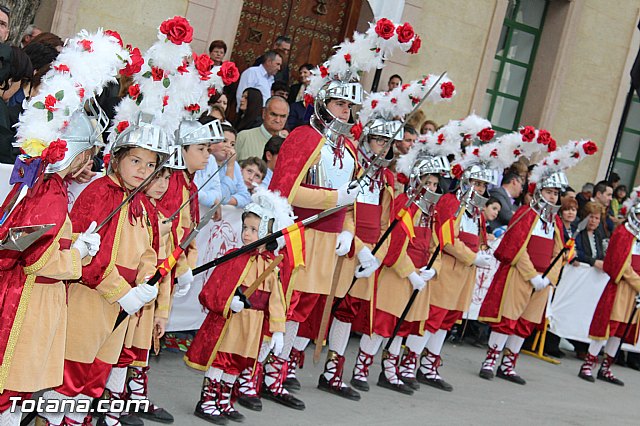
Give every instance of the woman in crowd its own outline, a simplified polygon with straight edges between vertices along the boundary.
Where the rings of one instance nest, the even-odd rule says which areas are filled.
[[[575,244],[578,261],[595,267],[602,270],[604,257],[603,242],[604,236],[602,228],[599,225],[604,214],[604,209],[602,205],[596,202],[588,202],[585,207],[585,211],[588,215],[586,228],[578,233],[575,237]]]
[[[495,220],[498,216],[501,209],[501,205],[499,200],[494,197],[489,197],[484,207],[483,212],[485,218],[487,229],[487,235],[488,241],[496,240],[493,234],[494,230],[490,224],[491,221]]]
[[[571,198],[566,198],[562,203],[561,207],[559,211],[559,215],[563,223],[564,235],[565,241],[572,237],[578,225],[575,222],[577,215],[578,208],[578,204],[576,200]]]
[[[618,218],[620,208],[627,197],[627,189],[625,185],[618,185],[614,190],[613,195],[610,206],[614,217]]]
[[[257,127],[259,127],[262,123],[263,98],[261,92],[255,88],[248,88],[243,92],[239,108],[239,112],[234,125],[237,132]]]

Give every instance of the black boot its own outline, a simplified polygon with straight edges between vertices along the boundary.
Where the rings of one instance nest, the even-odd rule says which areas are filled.
[[[379,377],[377,385],[381,387],[399,392],[408,395],[412,395],[414,392],[412,388],[404,383],[399,377],[398,372],[399,355],[394,355],[385,350],[384,349],[382,356],[382,370]]]
[[[318,388],[328,392],[342,397],[348,399],[356,401],[360,400],[360,394],[342,381],[342,376],[345,360],[344,356],[338,355],[335,351],[329,350],[327,360],[325,364],[324,372],[320,375],[319,379]],[[326,378],[325,374],[331,375],[330,379]]]
[[[223,415],[218,405],[221,394],[219,381],[213,381],[206,377],[204,379],[200,400],[197,404],[194,413],[197,417],[217,425],[226,425],[228,422],[227,418]]]

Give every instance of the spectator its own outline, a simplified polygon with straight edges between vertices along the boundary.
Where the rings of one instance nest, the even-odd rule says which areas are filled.
[[[226,43],[222,40],[215,40],[210,43],[209,49],[209,55],[213,62],[214,66],[220,66],[222,63],[227,52],[227,47]]]
[[[483,210],[484,217],[487,224],[487,229],[488,233],[487,236],[489,240],[495,239],[495,236],[492,234],[495,229],[491,225],[497,218],[502,208],[501,204],[499,199],[491,195],[487,201]]]
[[[262,183],[267,171],[267,165],[261,158],[255,157],[250,157],[241,161],[240,164],[243,180],[245,185],[250,193],[253,193],[254,189]]]
[[[515,201],[522,193],[524,181],[521,176],[511,171],[508,171],[503,178],[501,187],[492,190],[491,195],[499,200],[501,207],[498,217],[490,225],[495,229],[508,224],[518,207]]]
[[[606,181],[600,181],[594,186],[593,193],[593,197],[591,201],[599,202],[604,208],[606,213],[602,218],[602,224],[604,235],[608,238],[614,230],[616,223],[610,210],[610,206],[613,194],[613,189],[610,183]],[[580,217],[583,219],[588,215],[584,208]]]
[[[52,62],[57,58],[58,51],[52,47],[41,43],[31,43],[23,49],[24,53],[28,56],[32,65],[34,74],[30,80],[24,81],[21,87],[11,98],[7,104],[11,107],[16,105],[21,113],[22,111],[22,103],[24,99],[37,95],[42,78],[49,70]]]
[[[388,83],[388,87],[387,91],[390,92],[395,88],[400,86],[401,85],[403,81],[401,77],[399,75],[395,74],[389,78]]]
[[[31,40],[31,43],[40,43],[48,45],[54,48],[59,52],[61,51],[64,44],[63,40],[58,36],[52,33],[48,32],[43,32],[36,36]]]
[[[265,176],[262,181],[262,186],[268,187],[270,183],[276,163],[280,149],[284,141],[284,138],[279,136],[272,136],[267,142],[264,148],[262,159],[266,164],[267,168]]]
[[[251,200],[250,195],[244,183],[241,170],[236,157],[231,158],[235,152],[236,132],[231,126],[223,125],[224,141],[216,144],[211,144],[209,150],[211,154],[215,159],[216,165],[221,168],[218,174],[221,186],[221,196],[222,202],[226,205],[236,206],[243,209]],[[224,166],[223,163],[228,159],[230,159]],[[217,167],[213,166],[214,172]],[[210,170],[208,166],[205,170]]]
[[[614,190],[620,185],[620,181],[621,181],[619,174],[615,173],[617,172],[612,172],[609,177],[608,181],[611,185]]]
[[[248,68],[242,74],[239,81],[237,90],[236,99],[238,107],[237,110],[238,112],[242,95],[245,89],[250,87],[259,89],[263,97],[263,107],[271,93],[271,85],[273,84],[275,75],[280,69],[282,65],[282,57],[277,51],[268,51],[264,56],[264,61],[259,65]]]
[[[561,206],[559,210],[559,216],[564,226],[563,232],[565,241],[567,241],[573,236],[575,231],[577,227],[576,219],[578,210],[578,205],[576,200],[571,198],[567,198],[561,202]]]
[[[415,143],[418,137],[417,131],[412,127],[408,125],[404,125],[404,135],[402,140],[395,140],[394,144],[395,144],[396,153],[400,155],[407,154],[410,149]]]
[[[560,195],[560,201],[561,205],[566,199],[574,199],[575,201],[576,195],[575,191],[574,189],[570,187],[566,187],[566,188]]]
[[[305,91],[309,82],[313,65],[308,63],[305,63],[298,68],[299,82],[291,86],[289,93],[288,100],[291,104],[298,102],[304,102],[304,97]]]
[[[290,79],[289,75],[288,60],[290,53],[292,39],[287,36],[281,35],[277,37],[272,46],[272,49],[280,54],[283,60],[283,64],[281,68],[275,75],[275,80],[283,81],[288,84]],[[261,55],[263,56],[258,57],[254,63],[254,66],[257,66],[263,63],[265,59],[265,55]]]
[[[224,111],[220,105],[214,105],[210,107],[210,111],[208,115],[215,119],[220,120],[221,124],[225,124],[230,125],[230,123],[226,120]]]
[[[591,200],[593,193],[594,187],[594,183],[585,183],[582,187],[581,192],[576,195],[576,200],[578,203],[578,211],[581,212],[585,204]]]
[[[289,93],[289,87],[285,82],[281,81],[276,81],[272,84],[271,89],[271,96],[279,96],[285,99],[288,99]]]
[[[413,127],[414,129],[418,129],[421,128],[421,125],[426,118],[426,117],[425,113],[421,110],[417,110],[404,124]]]
[[[209,179],[217,171],[219,167],[214,156],[210,155],[209,158],[208,163],[205,169],[196,171],[194,178],[194,182],[199,190],[198,193],[198,202],[208,208],[210,208],[218,202],[222,201],[221,178],[222,169],[213,178]],[[214,120],[211,116],[204,116],[199,119],[199,123],[206,124]],[[211,155],[212,150],[212,146],[217,144],[211,144],[209,147],[209,152]]]
[[[252,88],[247,88],[242,95],[239,107],[239,113],[236,119],[234,127],[238,132],[258,127],[263,123],[263,103],[262,94],[258,89]]]
[[[619,185],[614,188],[613,195],[611,202],[611,210],[615,218],[618,218],[620,208],[627,197],[627,189],[625,185]]]
[[[226,115],[227,108],[228,104],[228,99],[226,95],[226,94],[222,93],[217,93],[214,95],[210,97],[208,104],[212,106],[216,105],[220,106],[225,114]]]
[[[426,134],[429,132],[433,133],[437,130],[438,126],[434,121],[430,120],[425,120],[420,127],[420,134]]]
[[[35,26],[36,25],[30,24],[25,30],[22,35],[21,40],[21,47],[23,48],[27,46],[33,39],[35,37],[42,33],[42,30]]]
[[[9,35],[10,15],[10,9],[4,5],[0,5],[0,43],[6,43]]]
[[[597,202],[590,202],[585,205],[585,210],[588,219],[586,228],[577,234],[575,240],[575,246],[578,261],[595,267],[601,270],[603,269],[604,250],[603,249],[603,241],[605,237],[600,226],[601,220],[605,212],[604,206]]]
[[[262,115],[263,120],[263,124],[258,127],[240,132],[237,141],[237,153],[238,161],[254,156],[261,157],[263,153],[265,144],[273,136],[280,136],[285,137],[288,133],[284,128],[289,111],[289,106],[285,99],[275,96],[268,100]]]

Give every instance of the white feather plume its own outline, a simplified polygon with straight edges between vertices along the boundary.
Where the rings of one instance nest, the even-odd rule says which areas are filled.
[[[529,181],[532,183],[536,183],[542,180],[546,176],[557,171],[563,171],[569,168],[573,167],[589,155],[593,155],[597,151],[597,147],[595,143],[589,140],[582,140],[578,141],[571,141],[552,152],[535,166],[531,173]]]

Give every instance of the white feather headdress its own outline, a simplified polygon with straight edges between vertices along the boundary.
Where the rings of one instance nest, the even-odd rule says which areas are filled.
[[[574,166],[587,157],[596,153],[598,148],[594,142],[589,140],[581,140],[579,141],[571,141],[552,152],[535,166],[530,175],[529,181],[534,184],[539,182],[547,176],[555,172],[563,171]]]

